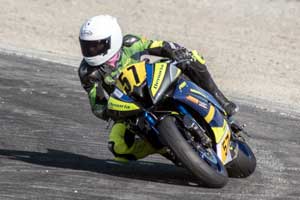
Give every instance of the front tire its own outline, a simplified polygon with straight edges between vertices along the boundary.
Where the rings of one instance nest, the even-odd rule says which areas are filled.
[[[186,168],[192,172],[205,186],[215,188],[220,188],[226,185],[228,181],[228,176],[227,172],[225,168],[213,150],[211,150],[213,156],[217,163],[218,169],[216,169],[209,165],[209,162],[205,161],[205,159],[201,158],[199,154],[186,140],[176,125],[176,118],[171,116],[167,116],[166,118],[161,121],[158,127],[160,134],[162,138],[167,144],[183,164]]]

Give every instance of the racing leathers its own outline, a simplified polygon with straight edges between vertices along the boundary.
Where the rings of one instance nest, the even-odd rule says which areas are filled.
[[[170,58],[176,60],[181,58],[187,50],[175,43],[171,42],[155,40],[148,40],[145,38],[134,35],[126,35],[123,39],[123,44],[120,51],[120,55],[115,71],[107,71],[101,66],[89,66],[83,59],[81,63],[78,71],[82,86],[88,94],[92,112],[98,117],[105,120],[109,119],[109,113],[107,113],[107,99],[114,88],[111,84],[118,75],[118,71],[124,67],[140,61],[143,55],[151,55]],[[109,138],[109,148],[115,156],[115,159],[121,161],[134,160],[143,158],[150,154],[159,152],[158,150],[152,147],[148,141],[140,139],[136,139],[134,133],[127,129],[126,124],[122,123],[122,121],[116,121],[111,130]],[[193,55],[194,61],[190,62],[188,66],[184,67],[183,72],[186,75],[194,82],[198,85],[212,94],[224,108],[226,112],[230,115],[234,113],[237,107],[232,102],[228,101],[215,84],[210,75],[205,64],[205,60],[195,51],[193,51]],[[182,49],[183,53],[175,50]]]

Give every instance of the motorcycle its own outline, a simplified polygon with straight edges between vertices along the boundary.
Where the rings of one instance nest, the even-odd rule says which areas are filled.
[[[176,165],[184,167],[190,171],[197,179],[202,184],[208,187],[217,188],[225,186],[228,181],[228,176],[233,177],[246,177],[250,175],[254,172],[256,165],[256,159],[251,149],[242,135],[243,128],[228,118],[226,113],[213,96],[185,77],[182,71],[179,67],[180,63],[172,60],[161,60],[154,63],[142,61],[122,68],[115,83],[115,88],[108,100],[108,109],[111,116],[116,119],[125,121],[133,131],[139,133],[139,137],[146,138],[156,149],[166,148],[164,156],[173,161]]]

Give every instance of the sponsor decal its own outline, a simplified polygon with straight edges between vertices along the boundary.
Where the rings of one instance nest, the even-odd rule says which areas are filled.
[[[116,89],[115,89],[113,93],[113,95],[114,95],[118,98],[120,99],[123,95],[123,94],[120,90]]]
[[[185,98],[190,101],[195,104],[196,104],[205,109],[208,109],[208,107],[207,103],[204,103],[200,101],[196,98],[192,96],[190,96],[190,95]]]
[[[157,63],[156,62],[155,67],[153,78],[153,82],[151,86],[151,90],[152,96],[155,96],[157,93],[162,83],[166,72],[167,66],[167,64],[165,63]]]
[[[131,108],[131,107],[125,104],[117,104],[110,102],[109,103],[109,107],[111,108],[118,109],[122,109],[123,111],[123,109],[127,110]]]
[[[89,36],[93,35],[93,32],[90,30],[84,30],[81,32],[81,36]]]
[[[208,109],[207,103],[204,103],[200,101],[198,103],[199,106],[205,109]]]
[[[139,109],[139,107],[133,103],[129,103],[113,98],[115,97],[110,97],[108,101],[108,109],[119,111],[130,111]]]
[[[155,82],[153,87],[156,89],[158,89],[160,81],[161,81],[161,76],[163,71],[163,67],[160,67],[158,73],[157,77],[156,82]]]

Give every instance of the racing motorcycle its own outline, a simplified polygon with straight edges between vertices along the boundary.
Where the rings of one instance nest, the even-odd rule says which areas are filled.
[[[237,124],[231,119],[228,118],[226,113],[213,96],[185,77],[182,71],[179,67],[180,63],[172,60],[161,60],[154,63],[142,61],[122,68],[115,83],[115,88],[108,100],[108,109],[112,117],[116,119],[121,119],[125,121],[133,131],[139,133],[139,137],[146,138],[156,149],[166,148],[164,156],[173,161],[176,165],[184,167],[192,173],[202,185],[209,187],[218,188],[223,187],[228,181],[228,176],[233,177],[246,177],[254,172],[256,165],[256,159],[251,149],[246,142],[243,136],[243,127]]]

